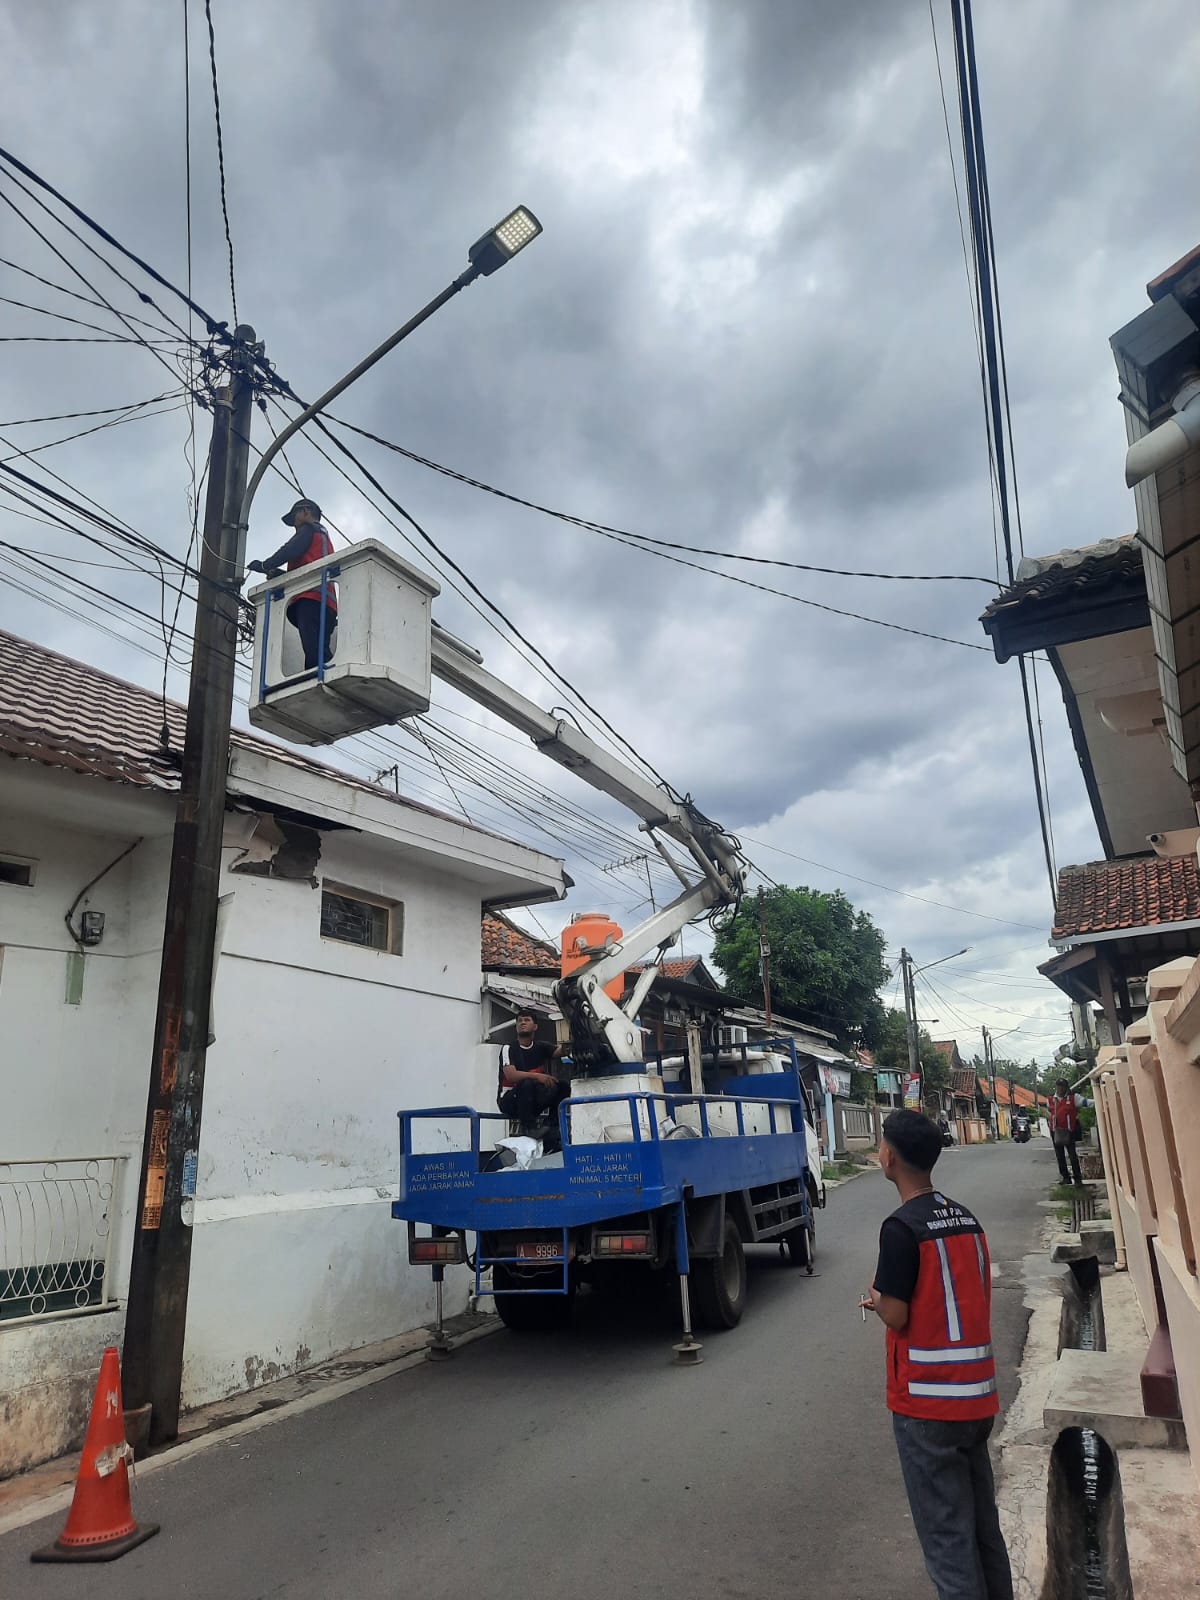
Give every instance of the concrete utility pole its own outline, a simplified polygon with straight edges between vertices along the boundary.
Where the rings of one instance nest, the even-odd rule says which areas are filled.
[[[984,1057],[990,1089],[990,1117],[993,1137],[998,1138],[998,1123],[992,1037],[987,1027],[983,1026],[981,1031],[984,1045]]]
[[[918,1110],[923,1103],[923,1076],[921,1070],[912,957],[903,947],[900,955],[910,1074],[916,1076],[918,1081]]]
[[[178,1428],[195,1188],[211,998],[235,672],[245,548],[239,524],[248,471],[255,357],[259,354],[253,328],[242,324],[234,332],[231,385],[215,402],[202,542],[188,707],[167,900],[165,928],[123,1351],[124,1404],[134,1432],[154,1443],[175,1438]]]
[[[757,892],[760,944],[760,974],[762,979],[766,1027],[771,1028],[772,1018],[769,968],[770,946],[766,936],[764,906],[764,892],[761,884]]]

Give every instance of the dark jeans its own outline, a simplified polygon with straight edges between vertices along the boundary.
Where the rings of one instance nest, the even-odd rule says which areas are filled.
[[[521,1080],[514,1086],[504,1090],[499,1097],[499,1108],[505,1115],[516,1118],[524,1128],[536,1124],[541,1112],[547,1109],[556,1110],[558,1106],[570,1093],[569,1085],[530,1077]]]
[[[1069,1154],[1074,1185],[1081,1185],[1082,1181],[1079,1161],[1075,1143],[1061,1144],[1054,1142],[1054,1148],[1062,1181],[1065,1184],[1073,1180],[1068,1175],[1067,1160]]]
[[[1014,1600],[1008,1555],[999,1525],[988,1445],[994,1419],[943,1421],[920,1419],[893,1413],[893,1426],[910,1507],[928,1572],[940,1600]]]
[[[287,618],[298,630],[304,654],[305,668],[309,670],[316,668],[320,662],[321,627],[320,623],[321,605],[319,599],[297,599],[287,609]],[[330,638],[337,622],[337,612],[326,607],[323,660],[326,665],[332,659],[329,647]]]

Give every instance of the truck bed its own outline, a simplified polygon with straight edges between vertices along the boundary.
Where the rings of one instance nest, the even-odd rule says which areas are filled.
[[[561,1164],[482,1171],[493,1155],[496,1138],[505,1136],[507,1118],[462,1106],[401,1111],[400,1197],[392,1206],[393,1218],[469,1232],[575,1226],[659,1208],[682,1199],[748,1190],[802,1178],[806,1167],[803,1109],[797,1075],[787,1072],[740,1078],[721,1095],[634,1094],[579,1098],[613,1101],[615,1114],[626,1114],[632,1137],[618,1142],[569,1143],[570,1100],[560,1106]],[[422,1122],[433,1125],[448,1147],[431,1153],[413,1153],[414,1129]],[[663,1126],[681,1118],[700,1127],[697,1137],[667,1136]],[[768,1131],[748,1131],[748,1122]]]

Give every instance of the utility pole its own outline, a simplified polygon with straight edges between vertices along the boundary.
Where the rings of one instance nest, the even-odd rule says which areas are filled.
[[[254,330],[242,324],[234,332],[231,387],[215,401],[186,726],[167,900],[165,927],[123,1351],[124,1407],[140,1437],[156,1444],[177,1436],[192,1239],[192,1224],[210,1010],[236,660],[245,548],[239,525],[248,469],[253,392]]]
[[[772,1018],[769,968],[770,946],[766,936],[764,902],[764,891],[760,884],[757,893],[760,945],[760,972],[762,980],[766,1026],[771,1028]]]
[[[998,1125],[992,1036],[987,1027],[983,1025],[982,1032],[984,1048],[984,1058],[989,1082],[991,1105],[991,1122],[993,1137],[998,1138]]]
[[[923,1103],[923,1076],[921,1070],[912,958],[906,949],[902,948],[900,956],[905,1013],[910,1075],[916,1076],[918,1083],[918,1110]]]

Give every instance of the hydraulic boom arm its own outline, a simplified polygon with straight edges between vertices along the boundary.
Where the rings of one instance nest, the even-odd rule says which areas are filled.
[[[640,818],[643,829],[669,837],[688,851],[702,875],[676,898],[613,945],[594,953],[591,960],[557,985],[556,995],[571,1028],[576,1068],[593,1075],[612,1070],[616,1064],[641,1060],[639,1034],[633,1020],[653,980],[658,961],[686,924],[701,913],[737,902],[745,881],[745,864],[736,840],[702,815],[688,800],[680,800],[610,754],[567,720],[551,715],[485,670],[480,654],[434,624],[432,643],[432,673],[529,736],[541,752],[574,772],[597,789],[621,801]],[[623,1007],[605,995],[604,984],[652,952],[658,952]]]

